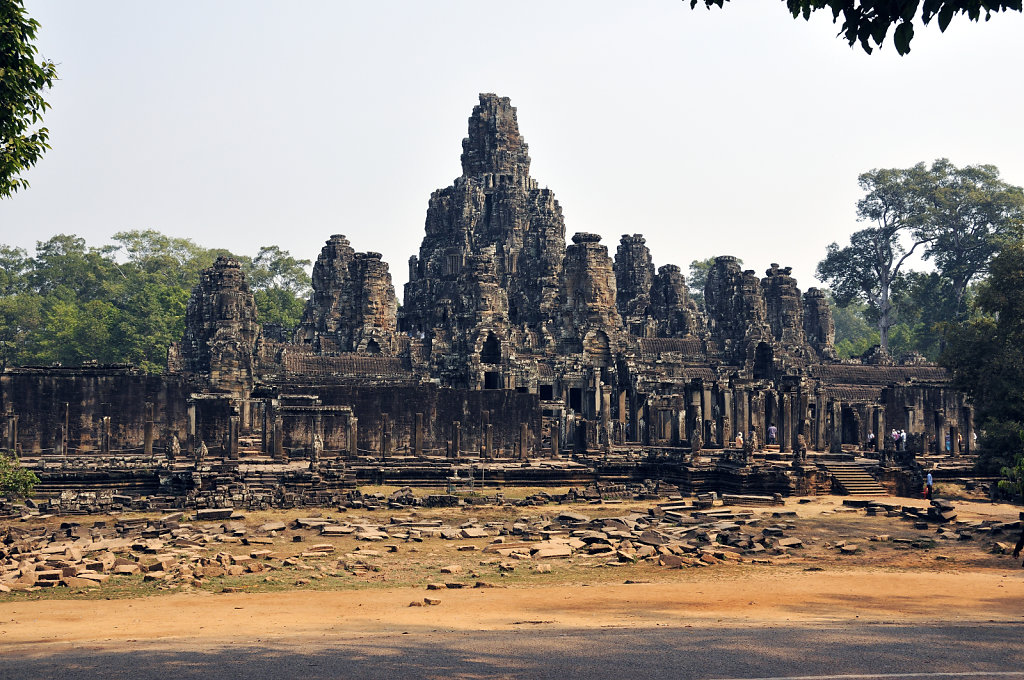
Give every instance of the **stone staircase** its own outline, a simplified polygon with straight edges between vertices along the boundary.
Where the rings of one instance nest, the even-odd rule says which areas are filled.
[[[837,491],[850,495],[888,495],[886,489],[882,486],[860,465],[856,463],[832,461],[820,463],[832,476],[838,487]]]

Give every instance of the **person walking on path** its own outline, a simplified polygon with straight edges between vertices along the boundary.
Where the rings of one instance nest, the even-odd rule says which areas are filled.
[[[1019,512],[1019,520],[1021,520],[1021,533],[1015,546],[1013,553],[1013,558],[1018,558],[1020,555],[1021,549],[1024,548],[1024,512]],[[1024,563],[1022,563],[1022,567],[1024,567]]]
[[[931,500],[933,496],[933,477],[930,471],[926,477],[926,499]]]

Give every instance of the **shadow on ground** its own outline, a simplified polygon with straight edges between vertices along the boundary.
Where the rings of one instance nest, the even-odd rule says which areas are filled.
[[[514,631],[462,632],[431,632],[247,642],[196,647],[187,642],[126,643],[122,649],[22,648],[0,656],[0,678],[131,678],[135,680],[208,678],[258,680],[264,679],[379,678],[497,679],[502,678],[667,678],[695,679],[863,676],[993,678],[1024,677],[1024,650],[1019,643],[1022,627],[1014,624],[909,626],[862,624],[822,628],[798,626],[576,630],[554,629],[538,624]]]

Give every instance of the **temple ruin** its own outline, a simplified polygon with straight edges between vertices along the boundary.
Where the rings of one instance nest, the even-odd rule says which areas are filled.
[[[111,487],[119,493],[160,493],[199,504],[276,504],[329,502],[357,480],[416,484],[440,482],[462,472],[504,483],[563,484],[659,479],[683,489],[768,494],[810,493],[839,483],[828,466],[870,456],[866,470],[890,492],[905,492],[921,472],[916,457],[943,454],[947,435],[954,444],[951,458],[972,454],[972,410],[942,368],[913,359],[898,362],[885,354],[841,362],[835,354],[832,314],[823,290],[800,290],[788,267],[774,264],[760,277],[730,256],[716,257],[703,292],[703,310],[694,302],[678,263],[656,266],[642,234],[624,234],[613,254],[596,233],[576,232],[568,243],[559,201],[530,175],[530,157],[509,98],[481,94],[462,144],[462,175],[430,196],[420,250],[408,260],[409,277],[400,306],[388,266],[377,252],[357,252],[345,235],[329,236],[313,268],[313,291],[299,326],[286,334],[265,332],[238,262],[224,257],[203,273],[188,304],[185,335],[169,352],[167,373],[154,377],[129,366],[9,367],[0,376],[3,443],[41,471],[44,491]],[[905,452],[887,436],[894,427],[910,433]]]

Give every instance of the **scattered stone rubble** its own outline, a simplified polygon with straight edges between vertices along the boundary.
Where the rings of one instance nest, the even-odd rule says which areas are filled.
[[[380,571],[387,554],[417,552],[416,544],[432,539],[453,542],[456,552],[479,552],[479,569],[488,567],[502,575],[522,570],[549,574],[551,561],[560,559],[591,567],[625,567],[642,562],[667,568],[691,568],[733,563],[770,564],[804,549],[807,539],[800,534],[796,511],[725,506],[710,495],[690,501],[672,500],[616,516],[592,517],[575,506],[545,514],[498,521],[483,521],[470,517],[456,524],[407,512],[380,517],[320,515],[252,525],[231,508],[199,509],[187,517],[179,511],[154,519],[127,516],[107,521],[63,522],[58,527],[5,525],[0,531],[0,593],[60,587],[93,588],[135,576],[162,589],[216,587],[229,591],[240,587],[217,579],[284,571],[298,586],[326,576],[364,575]],[[968,541],[1016,534],[1021,522],[958,521],[952,503],[937,498],[928,509],[852,499],[828,513],[857,512],[913,523],[913,529],[930,532],[913,538],[878,534],[861,540],[921,549],[934,549],[940,541]],[[455,563],[437,568],[443,578],[427,585],[428,590],[491,586],[476,571]],[[860,552],[860,542],[843,540],[824,544],[824,548],[847,556]],[[341,555],[332,540],[341,536],[366,544]],[[745,505],[777,503],[776,498],[734,498]],[[1007,553],[1013,549],[1009,542],[995,541],[988,552]]]

